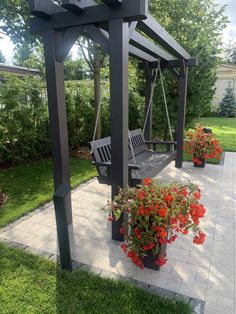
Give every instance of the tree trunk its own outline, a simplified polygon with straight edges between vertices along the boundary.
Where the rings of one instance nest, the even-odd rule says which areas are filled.
[[[96,135],[96,139],[100,139],[101,137],[101,112],[102,111],[98,112],[100,101],[101,103],[101,59],[99,55],[100,54],[95,54],[94,59],[94,104],[96,111],[96,117],[98,114],[98,121]]]

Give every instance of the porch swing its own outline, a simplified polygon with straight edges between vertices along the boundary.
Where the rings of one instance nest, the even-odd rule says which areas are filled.
[[[176,143],[173,139],[172,131],[169,114],[165,90],[161,68],[159,59],[155,73],[154,82],[152,86],[151,93],[148,106],[145,117],[143,129],[128,130],[128,144],[129,156],[128,160],[129,178],[129,186],[135,186],[141,183],[144,178],[149,177],[153,178],[171,162],[177,158],[177,152],[175,149]],[[158,74],[159,73],[161,85],[167,120],[171,141],[146,141],[144,135],[147,124],[148,117],[152,106],[154,90]],[[95,139],[99,117],[101,109],[101,101],[98,107],[95,126],[93,135],[93,139],[90,143],[91,149],[91,155],[93,159],[93,163],[96,167],[99,175],[97,176],[99,183],[103,184],[112,185],[111,160],[111,137],[108,137],[96,140]],[[158,153],[157,149],[158,145],[165,145],[167,149]]]

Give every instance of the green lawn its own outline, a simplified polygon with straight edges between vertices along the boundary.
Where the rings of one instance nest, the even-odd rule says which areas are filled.
[[[0,171],[0,185],[2,189],[8,196],[8,200],[6,205],[0,212],[0,227],[1,227],[13,221],[32,210],[52,199],[53,190],[52,167],[51,161],[47,160],[43,160],[34,162]],[[71,158],[70,162],[71,174],[71,184],[73,188],[93,177],[96,175],[96,171],[89,160]]]
[[[221,146],[222,147],[224,151],[236,151],[236,118],[223,118],[210,117],[206,118],[200,118],[195,121],[196,124],[201,124],[212,129],[213,133],[220,142]],[[192,160],[192,156],[188,154],[184,153],[184,160],[188,161]],[[219,164],[217,163],[221,162],[215,159],[211,159],[206,162],[213,163]]]
[[[151,314],[155,313],[162,314],[191,314],[190,306],[181,301],[166,299],[150,294],[140,288],[131,285],[125,282],[108,279],[104,279],[84,271],[78,270],[72,273],[64,271],[60,271],[56,264],[47,260],[19,250],[7,247],[0,243],[0,305],[1,303],[0,313],[35,314],[68,314],[87,314],[91,313],[96,314]]]

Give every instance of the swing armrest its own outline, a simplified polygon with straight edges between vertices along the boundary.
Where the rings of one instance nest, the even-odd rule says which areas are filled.
[[[145,141],[145,144],[150,145],[157,144],[157,145],[161,144],[166,145],[177,145],[177,142],[175,141]]]
[[[93,166],[94,165],[98,167],[102,167],[111,168],[111,163],[110,161],[108,162],[93,162]],[[139,170],[140,168],[140,166],[138,165],[132,164],[128,164],[129,169]]]

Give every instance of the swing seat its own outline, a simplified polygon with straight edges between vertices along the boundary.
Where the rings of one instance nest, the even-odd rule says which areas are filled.
[[[141,183],[143,179],[149,177],[153,178],[159,174],[169,163],[176,159],[177,155],[175,148],[177,143],[169,141],[145,141],[141,128],[136,130],[130,131],[129,142],[129,157],[128,161],[129,177],[129,186],[135,186]],[[94,161],[94,165],[97,167],[99,183],[111,185],[112,184],[111,161],[111,137],[107,137],[89,143],[93,150],[92,155]],[[165,152],[157,152],[158,145],[166,145],[167,149]],[[170,150],[174,145],[174,151]]]

